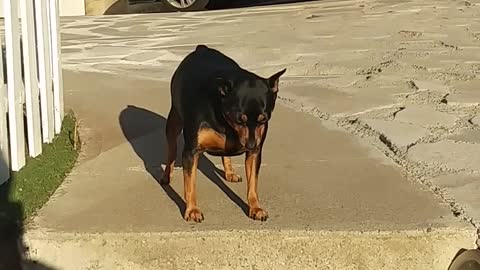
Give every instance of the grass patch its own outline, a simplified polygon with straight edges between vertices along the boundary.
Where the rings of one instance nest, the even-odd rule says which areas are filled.
[[[35,158],[29,158],[25,167],[18,172],[13,172],[9,181],[0,186],[0,222],[14,223],[21,224],[26,220],[32,217],[39,208],[44,205],[59,186],[73,167],[78,156],[78,150],[74,146],[74,139],[76,120],[72,112],[65,115],[61,133],[56,136],[51,144],[43,144],[43,151],[41,155]]]

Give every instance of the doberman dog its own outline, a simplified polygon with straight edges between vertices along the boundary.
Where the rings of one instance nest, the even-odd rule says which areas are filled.
[[[281,70],[268,78],[263,78],[240,67],[235,61],[216,50],[203,45],[198,45],[195,50],[185,57],[176,70],[171,81],[171,106],[166,125],[167,149],[167,162],[164,175],[161,180],[161,184],[169,184],[172,178],[177,149],[177,138],[183,129],[184,143],[182,159],[184,182],[184,196],[186,203],[186,209],[184,215],[186,221],[201,222],[204,218],[197,205],[196,192],[196,178],[199,155],[205,152],[214,156],[221,156],[226,180],[232,182],[239,182],[243,179],[233,171],[230,157],[246,153],[245,166],[247,182],[247,191],[249,211],[249,217],[255,220],[265,221],[268,217],[267,212],[260,207],[257,192],[258,175],[261,164],[262,148],[268,131],[268,122],[271,118],[279,88],[279,77],[285,73],[286,69]]]

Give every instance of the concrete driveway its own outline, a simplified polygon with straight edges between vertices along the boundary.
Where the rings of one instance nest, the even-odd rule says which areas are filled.
[[[473,248],[480,219],[479,181],[480,159],[479,83],[480,61],[480,4],[463,1],[386,2],[382,1],[325,1],[228,11],[75,18],[64,18],[62,30],[67,105],[75,110],[81,122],[83,153],[78,165],[31,225],[27,237],[34,257],[65,269],[445,269],[459,248]],[[246,68],[266,76],[284,67],[289,68],[280,88],[280,105],[274,113],[260,176],[260,199],[272,218],[264,223],[252,221],[245,214],[245,183],[227,183],[222,178],[219,158],[206,157],[200,162],[199,203],[207,219],[201,224],[187,224],[182,219],[182,180],[179,169],[171,186],[163,187],[157,183],[165,157],[164,125],[169,106],[169,80],[179,61],[199,43],[219,49]],[[243,159],[236,158],[233,165],[243,174]]]

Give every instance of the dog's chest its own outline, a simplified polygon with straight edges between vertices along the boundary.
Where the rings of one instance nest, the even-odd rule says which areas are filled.
[[[201,150],[205,151],[210,154],[216,156],[232,156],[239,155],[245,152],[244,148],[239,142],[238,138],[233,137],[220,133],[213,129],[209,128],[204,128],[199,130],[197,134],[197,147]]]

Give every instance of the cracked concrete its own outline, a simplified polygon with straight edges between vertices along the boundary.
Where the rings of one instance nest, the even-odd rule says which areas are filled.
[[[419,161],[435,163],[446,165],[449,168],[460,170],[465,170],[480,171],[480,155],[478,154],[480,150],[480,144],[456,142],[443,140],[439,142],[426,144],[417,144],[409,149],[407,157],[413,161]],[[442,148],[442,152],[438,150]]]
[[[480,116],[477,116],[471,119],[471,123],[480,127]]]
[[[412,105],[407,107],[403,110],[396,113],[395,117],[395,121],[411,124],[424,127],[439,125],[442,126],[449,127],[453,126],[458,118],[456,116],[446,113],[437,111],[433,108],[425,106],[418,106]]]
[[[164,92],[177,63],[199,43],[215,47],[236,60],[243,66],[265,76],[285,67],[289,68],[281,85],[279,114],[274,119],[278,125],[272,136],[272,151],[265,163],[265,178],[278,180],[277,184],[266,182],[267,190],[274,190],[292,204],[283,209],[275,203],[280,199],[266,192],[267,202],[279,216],[264,227],[270,229],[298,229],[308,227],[317,230],[363,230],[370,228],[385,230],[436,229],[422,224],[420,220],[438,220],[427,216],[414,217],[421,210],[399,206],[411,199],[388,202],[394,191],[404,194],[428,192],[411,200],[426,199],[452,215],[454,221],[474,230],[480,227],[479,198],[476,194],[479,170],[480,94],[480,44],[477,35],[480,29],[480,4],[461,1],[360,1],[314,2],[281,6],[193,13],[136,15],[63,19],[63,61],[68,80],[67,105],[73,107],[82,120],[85,145],[83,159],[76,172],[54,200],[41,211],[35,225],[61,233],[105,231],[188,230],[179,220],[174,207],[158,216],[153,211],[170,200],[157,194],[159,189],[149,181],[160,164],[142,170],[144,160],[133,157],[124,136],[115,125],[119,112],[129,104],[137,104],[161,116],[168,108],[168,99]],[[240,216],[224,221],[219,219],[226,213],[238,213],[239,209],[214,201],[222,197],[212,194],[212,205],[207,207],[211,216],[210,228],[258,228]],[[137,125],[131,136],[142,150],[160,134],[148,121]],[[445,257],[436,265],[399,266],[369,257],[378,265],[384,264],[386,269],[444,269]],[[99,181],[118,174],[118,170],[99,170],[111,162],[130,169],[118,178],[119,186]],[[304,148],[289,148],[286,141],[291,142],[299,133],[289,129],[310,131],[301,133]],[[87,198],[90,193],[115,202],[110,208]],[[323,269],[359,269],[359,265],[330,264]],[[41,230],[32,232],[32,241],[40,245],[43,234]],[[285,178],[294,176],[305,189],[299,190]],[[363,181],[355,182],[345,173],[356,171]],[[71,197],[86,204],[80,214],[77,209]],[[314,183],[313,178],[327,181],[324,189]],[[317,199],[311,194],[306,201],[306,194],[314,190],[323,195]],[[391,170],[396,173],[379,177],[380,170]],[[251,243],[256,234],[249,234],[244,243]],[[46,243],[44,249],[56,246],[58,242]],[[129,179],[138,179],[140,186],[129,183]],[[112,222],[105,224],[104,216],[110,216]],[[348,170],[336,163],[351,164]],[[94,86],[86,87],[85,82],[95,82]],[[90,108],[95,101],[103,105]],[[347,233],[342,239],[355,238]],[[61,261],[60,249],[55,260]],[[216,191],[207,185],[203,190]],[[421,201],[416,207],[429,205]],[[322,213],[322,218],[314,217],[315,213]],[[103,195],[110,187],[112,194]],[[276,264],[276,269],[288,268]],[[291,155],[280,154],[280,149]],[[298,219],[286,219],[290,215]]]
[[[364,121],[373,129],[381,133],[385,138],[385,140],[399,148],[406,148],[415,143],[423,137],[427,135],[428,130],[420,126],[414,125],[410,123],[402,123],[391,121],[387,121],[375,119],[368,119]]]

